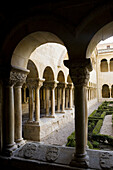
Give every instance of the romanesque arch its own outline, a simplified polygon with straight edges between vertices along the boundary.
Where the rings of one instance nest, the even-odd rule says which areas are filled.
[[[63,72],[61,71],[59,71],[57,78],[57,82],[58,80],[60,84],[61,81],[62,83],[65,82],[65,77]]]
[[[47,66],[44,71],[43,76],[43,77],[45,80],[46,81],[54,81],[54,75],[53,71],[51,67]]]
[[[111,58],[110,61],[110,71],[113,71],[113,58]]]
[[[103,72],[108,72],[108,63],[106,59],[102,59],[100,63],[100,71]]]
[[[102,98],[110,98],[110,90],[108,85],[106,84],[105,83],[102,87]]]
[[[67,80],[68,83],[72,83],[72,81],[70,75],[68,75]]]

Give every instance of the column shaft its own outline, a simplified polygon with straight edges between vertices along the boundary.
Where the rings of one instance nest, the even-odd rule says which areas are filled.
[[[68,109],[68,105],[69,97],[69,89],[67,87],[66,92],[66,109]]]
[[[35,121],[38,122],[40,121],[40,90],[38,86],[35,91]]]
[[[23,90],[24,93],[23,96],[24,101],[22,102],[26,103],[26,87],[24,87]]]
[[[61,95],[60,90],[62,89],[58,88],[57,103],[57,112],[60,112],[60,108],[61,100]]]
[[[75,124],[76,134],[75,132],[76,138],[76,154],[84,154],[85,152],[85,146],[84,148],[85,142],[85,110],[84,95],[84,87],[82,86],[75,86],[75,107],[76,105],[75,110]]]
[[[5,130],[4,139],[5,140],[3,144],[5,145],[4,148],[4,149],[6,153],[7,154],[11,154],[13,150],[17,148],[16,144],[15,146],[14,137],[14,99],[13,86],[9,85],[6,85],[5,92],[4,91],[5,95],[5,106],[4,104],[5,110],[5,120],[4,118],[5,124],[5,128],[4,126]]]
[[[33,90],[31,86],[29,89],[29,122],[32,122],[34,117],[33,110]]]
[[[50,89],[46,88],[46,116],[49,116],[49,90]]]
[[[18,85],[16,86],[15,86],[14,90],[15,94],[14,92],[14,97],[15,111],[15,140],[16,142],[19,146],[24,143],[22,136],[22,108],[21,93],[21,87],[23,87]]]
[[[62,113],[64,113],[65,107],[65,88],[62,88]]]
[[[52,88],[51,93],[51,111],[52,117],[55,117],[55,88]]]
[[[72,109],[72,100],[73,102],[72,95],[72,88],[70,88],[69,91],[69,108]]]

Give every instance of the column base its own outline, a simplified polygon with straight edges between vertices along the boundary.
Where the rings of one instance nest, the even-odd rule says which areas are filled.
[[[70,110],[70,108],[65,108],[65,110]]]
[[[53,115],[47,115],[44,117],[49,118],[55,118],[57,116]]]
[[[25,144],[25,139],[24,141],[22,137],[21,139],[16,140],[17,147],[19,148],[20,146]]]
[[[62,113],[61,114],[66,112],[59,110],[61,111],[57,111],[54,113],[60,113],[58,114]]]
[[[63,110],[59,113],[65,113],[65,111]]]
[[[16,149],[17,149],[17,144],[16,146],[15,142],[12,144],[10,144],[6,145],[6,146],[3,150],[3,155],[7,156],[11,156]]]
[[[70,161],[70,166],[84,168],[88,168],[89,164],[89,156],[86,154],[81,154],[77,155],[75,154],[71,162]]]

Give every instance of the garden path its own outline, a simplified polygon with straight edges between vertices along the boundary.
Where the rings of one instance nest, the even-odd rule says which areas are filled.
[[[100,134],[103,134],[113,136],[113,132],[112,119],[112,115],[106,115],[104,120],[103,123],[102,128],[101,126]]]

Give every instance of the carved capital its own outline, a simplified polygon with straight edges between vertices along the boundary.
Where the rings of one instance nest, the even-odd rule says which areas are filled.
[[[61,84],[61,82],[57,84],[58,89],[59,88],[63,88],[62,89],[67,87],[67,84],[63,82]]]
[[[15,85],[20,86],[24,84],[22,83],[25,83],[27,76],[29,72],[30,71],[22,68],[12,66],[7,70],[9,71],[5,72],[3,79],[4,82],[6,86],[11,86]]]
[[[67,86],[67,88],[72,89],[73,87],[73,83],[68,83]]]
[[[27,76],[28,75],[22,72],[11,71],[10,76],[10,80],[15,82],[13,83],[17,85],[15,86],[21,86],[25,83]]]
[[[42,79],[36,78],[38,79],[34,78],[29,78],[28,80],[27,78],[27,82],[26,80],[28,88],[30,88],[34,89],[39,88],[43,85],[44,79]]]
[[[88,59],[84,59],[80,58],[81,59],[70,61],[72,60],[66,60],[64,61],[65,65],[69,68],[70,75],[73,82],[75,86],[82,86],[87,85],[89,78],[89,71],[92,71],[92,66],[91,62],[89,58]]]
[[[89,71],[88,71],[87,67],[82,67],[76,66],[78,67],[72,68],[70,70],[70,74],[73,82],[75,86],[86,86],[90,77]]]
[[[45,81],[44,83],[44,87],[47,88],[52,89],[56,88],[57,84],[57,82],[55,81]]]

